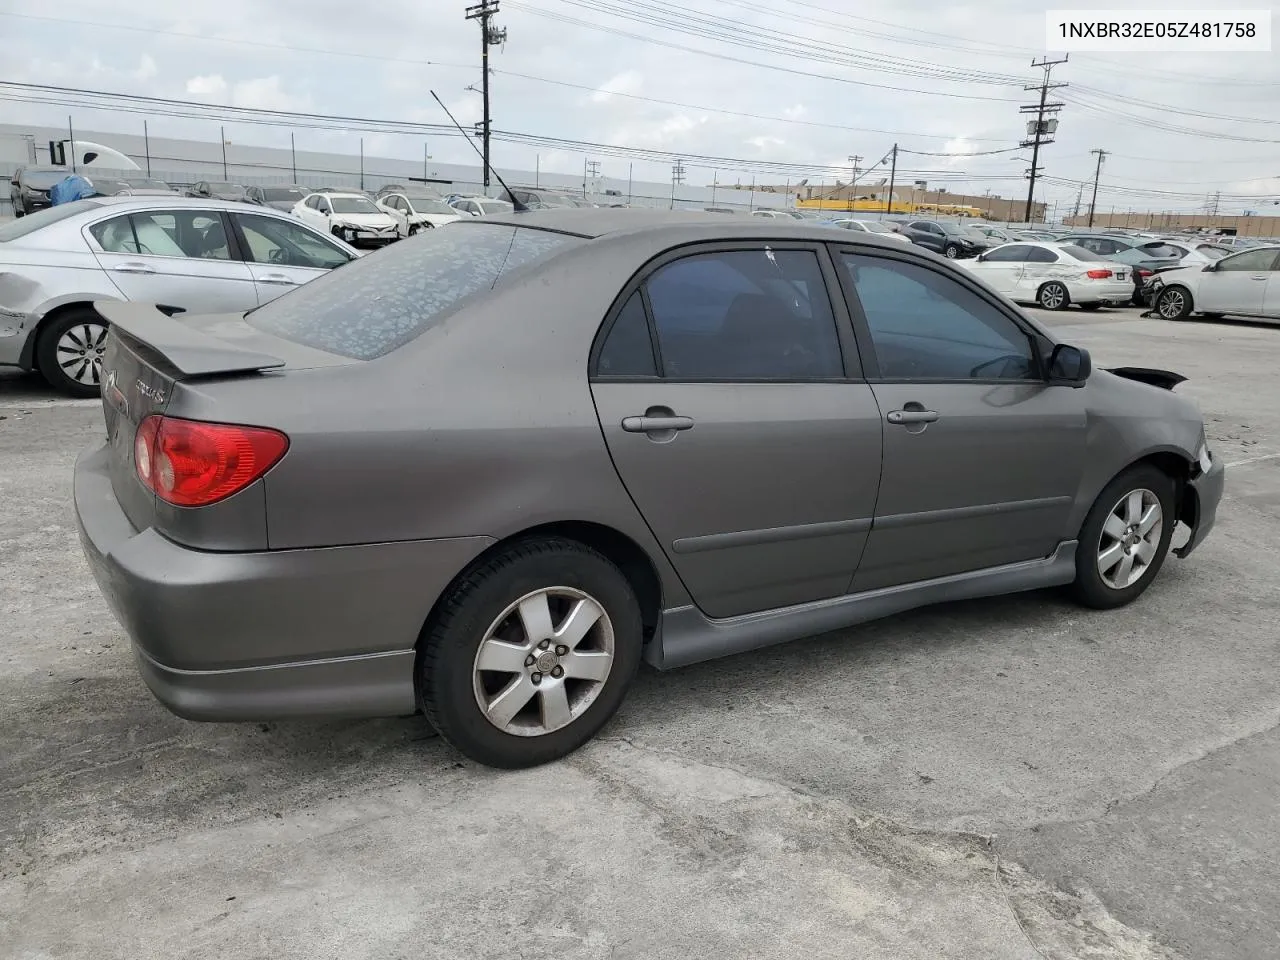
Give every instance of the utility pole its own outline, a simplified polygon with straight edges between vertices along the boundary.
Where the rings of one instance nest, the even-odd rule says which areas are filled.
[[[1056,118],[1046,120],[1046,116],[1058,113],[1065,105],[1060,102],[1047,102],[1048,90],[1066,87],[1065,83],[1050,83],[1052,68],[1068,61],[1065,56],[1060,60],[1050,60],[1043,58],[1039,61],[1033,60],[1031,66],[1043,68],[1044,75],[1041,84],[1023,87],[1028,91],[1040,90],[1039,103],[1020,107],[1020,112],[1024,114],[1035,113],[1036,119],[1027,122],[1028,139],[1023,141],[1020,146],[1034,148],[1028,177],[1030,181],[1025,210],[1024,221],[1028,223],[1032,222],[1033,202],[1036,178],[1039,173],[1038,156],[1040,147],[1054,142],[1053,135],[1056,131],[1058,122]]]
[[[858,166],[863,158],[857,155],[847,157],[851,164],[852,174],[849,187],[848,204],[848,209],[853,211],[854,205],[854,190],[858,177]]]
[[[584,163],[584,200],[587,199],[587,191],[588,181],[594,183],[598,177],[600,169],[600,162],[593,160],[586,160]]]
[[[1101,169],[1104,159],[1108,152],[1100,148],[1089,151],[1093,154],[1096,154],[1098,159],[1096,165],[1092,196],[1089,211],[1088,227],[1093,227],[1096,207],[1096,201]]]
[[[227,142],[225,136],[225,126],[220,127],[220,136],[222,156],[222,163],[224,174],[224,180],[229,179],[226,148]]]
[[[1083,183],[1080,183],[1078,187],[1077,197],[1073,208],[1072,219],[1074,219],[1079,216],[1080,208],[1082,199]]]
[[[490,135],[491,127],[489,81],[490,77],[489,62],[489,48],[491,44],[504,44],[508,33],[505,28],[494,27],[491,23],[491,18],[499,11],[499,0],[481,0],[481,2],[466,8],[465,19],[478,21],[481,29],[482,51],[482,83],[483,117],[481,124],[483,167],[483,184],[486,191],[490,185]]]
[[[685,176],[685,169],[682,160],[678,159],[672,166],[672,175],[671,198],[670,209],[674,209],[674,202],[677,185],[683,183]]]
[[[898,152],[898,145],[896,142],[892,149],[892,154],[891,173],[888,191],[886,213],[892,214],[892,207],[894,192],[894,188],[896,177],[896,163]]]
[[[151,177],[151,160],[149,148],[149,133],[147,121],[144,118],[144,147],[146,158],[146,168],[147,176]]]

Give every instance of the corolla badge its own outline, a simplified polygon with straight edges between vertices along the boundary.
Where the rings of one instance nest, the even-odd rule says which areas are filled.
[[[148,385],[140,378],[135,381],[135,385],[139,393],[153,402],[158,405],[164,403],[166,398],[162,389]]]

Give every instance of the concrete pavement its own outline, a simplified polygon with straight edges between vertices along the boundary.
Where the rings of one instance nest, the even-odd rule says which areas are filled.
[[[1274,372],[1280,328],[1136,320],[1136,310],[1046,315],[1063,336],[1092,350],[1096,365],[1157,365],[1185,373],[1209,420],[1211,446],[1233,466],[1217,531],[1188,561],[1171,560],[1142,602],[1115,613],[1084,612],[1051,593],[951,605],[665,675],[645,672],[605,737],[562,764],[512,775],[480,769],[450,752],[419,720],[219,726],[189,724],[165,713],[136,679],[126,641],[101,601],[80,557],[68,498],[71,460],[102,428],[96,405],[56,400],[32,380],[0,380],[0,806],[0,958],[610,957],[1109,958],[1255,958],[1280,950],[1277,788],[1279,691],[1280,390]]]

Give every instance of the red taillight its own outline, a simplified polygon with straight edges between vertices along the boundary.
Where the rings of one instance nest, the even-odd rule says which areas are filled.
[[[1091,269],[1087,271],[1087,276],[1092,279],[1105,279],[1110,278],[1114,275],[1110,269],[1103,269]]]
[[[1153,275],[1154,271],[1149,270],[1144,268],[1137,268],[1136,273],[1139,278],[1145,278]]]
[[[135,465],[138,476],[159,498],[177,506],[192,507],[208,505],[233,495],[258,479],[284,455],[290,442],[285,434],[266,428],[204,422],[152,415],[142,421],[135,436]]]

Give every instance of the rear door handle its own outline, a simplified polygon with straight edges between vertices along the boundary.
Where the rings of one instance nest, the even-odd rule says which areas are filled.
[[[1250,278],[1256,281],[1264,281],[1269,279],[1269,275],[1255,275]]]
[[[936,411],[925,410],[893,410],[886,415],[886,419],[890,424],[903,425],[937,422],[939,415]]]
[[[256,277],[257,282],[272,284],[289,285],[295,285],[295,281],[286,275],[279,273],[270,273]]]
[[[131,262],[119,264],[113,268],[116,272],[136,274],[154,274],[156,270],[143,263]]]
[[[669,416],[630,416],[623,419],[621,423],[623,431],[631,433],[650,433],[670,431],[682,431],[690,429],[694,426],[694,420],[689,417],[671,415]]]

